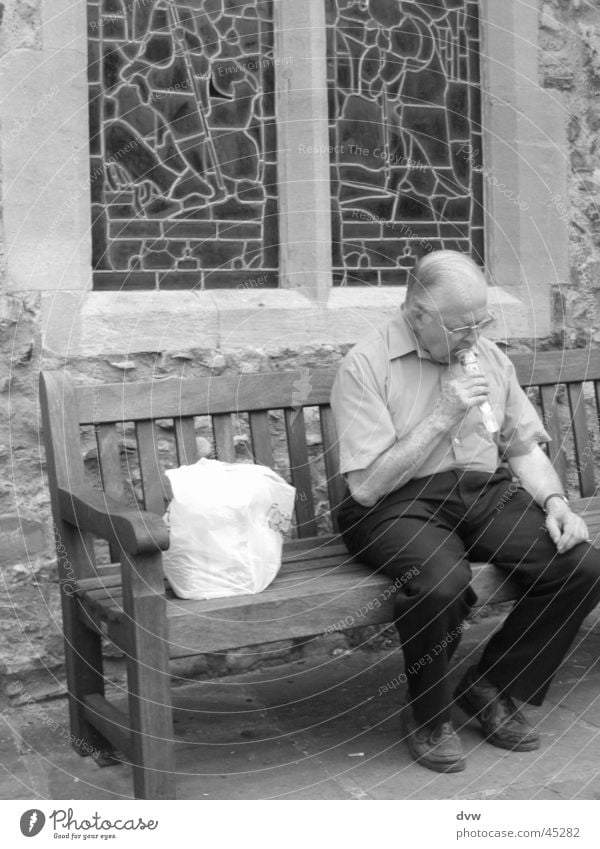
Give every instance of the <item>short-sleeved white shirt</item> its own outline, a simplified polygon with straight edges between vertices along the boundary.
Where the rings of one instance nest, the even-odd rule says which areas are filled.
[[[382,331],[373,334],[353,347],[343,360],[333,385],[331,403],[336,425],[340,456],[340,470],[342,474],[366,468],[381,454],[416,427],[433,412],[440,395],[440,374],[447,366],[435,363],[421,348],[401,309]],[[436,445],[414,477],[421,477],[454,469],[493,472],[502,460],[528,453],[534,444],[551,441],[535,409],[519,385],[513,365],[506,355],[490,340],[480,337],[477,346],[480,367],[490,384],[489,400],[500,426],[498,433],[491,434],[485,429],[480,409],[475,407]]]

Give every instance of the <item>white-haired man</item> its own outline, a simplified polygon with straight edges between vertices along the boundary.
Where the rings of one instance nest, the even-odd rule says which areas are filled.
[[[452,725],[450,710],[454,700],[469,715],[478,719],[486,740],[499,747],[523,751],[539,748],[539,736],[513,700],[541,704],[555,671],[568,650],[585,615],[600,601],[600,554],[589,545],[586,524],[570,508],[557,475],[540,444],[550,439],[518,382],[511,361],[478,331],[494,320],[487,307],[487,286],[482,272],[468,256],[452,251],[437,251],[419,261],[411,277],[403,307],[387,326],[356,345],[344,359],[335,381],[331,399],[339,440],[341,469],[351,490],[340,509],[340,526],[348,549],[368,566],[403,581],[396,598],[395,619],[404,654],[409,700],[403,716],[411,757],[430,769],[452,773],[466,767],[461,743]],[[491,561],[517,578],[524,593],[485,647],[477,666],[471,666],[452,697],[448,667],[459,642],[463,622],[475,600],[468,560]],[[476,346],[482,374],[465,374],[456,361],[458,350]],[[485,427],[480,404],[489,401],[499,426],[494,434]]]

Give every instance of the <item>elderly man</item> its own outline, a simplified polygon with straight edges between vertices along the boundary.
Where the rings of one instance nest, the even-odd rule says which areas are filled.
[[[567,652],[585,615],[600,601],[600,556],[589,544],[585,522],[571,510],[557,474],[539,444],[550,439],[520,386],[509,358],[478,332],[494,320],[487,308],[486,282],[479,268],[467,256],[450,250],[431,253],[418,262],[408,286],[405,304],[388,325],[357,344],[344,359],[334,385],[331,399],[339,440],[341,469],[351,490],[340,510],[341,532],[350,552],[370,567],[398,579],[395,618],[404,654],[409,700],[403,713],[409,750],[414,759],[430,769],[448,773],[465,768],[465,757],[451,722],[450,660],[459,643],[463,621],[477,597],[470,585],[469,560],[491,561],[518,579],[523,593],[498,631],[489,640],[477,665],[470,667],[453,695],[462,710],[479,721],[485,739],[494,746],[521,751],[539,748],[539,737],[513,699],[540,705],[557,668]],[[458,350],[476,346],[481,373],[465,374],[456,357]],[[489,402],[498,425],[495,433],[486,428],[481,404]]]

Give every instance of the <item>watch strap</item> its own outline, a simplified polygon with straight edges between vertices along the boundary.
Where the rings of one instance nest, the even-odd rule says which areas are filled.
[[[564,493],[558,492],[553,492],[548,495],[544,500],[543,505],[543,510],[547,513],[547,505],[549,500],[553,498],[557,497],[564,501],[567,505],[569,503],[567,497]]]

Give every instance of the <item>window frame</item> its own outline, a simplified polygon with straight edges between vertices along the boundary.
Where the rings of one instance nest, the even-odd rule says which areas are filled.
[[[15,51],[2,73],[4,127],[19,126],[19,133],[4,132],[2,152],[5,173],[15,176],[4,184],[4,201],[8,290],[40,293],[44,353],[71,357],[155,351],[245,347],[289,348],[309,344],[351,344],[387,319],[403,298],[402,287],[332,287],[329,155],[297,157],[299,144],[328,148],[324,3],[320,0],[277,0],[275,54],[287,60],[276,65],[276,101],[280,183],[280,289],[261,290],[251,285],[233,290],[109,292],[92,291],[87,102],[86,4],[43,0],[41,50]],[[560,93],[543,89],[538,82],[538,12],[536,0],[523,0],[518,4],[481,0],[483,136],[486,260],[492,282],[490,307],[501,316],[492,338],[546,337],[551,331],[551,288],[566,282],[568,274],[568,224],[555,198],[567,199],[566,108]],[[522,210],[499,187],[508,188],[528,205]],[[52,108],[39,107],[45,97]]]

